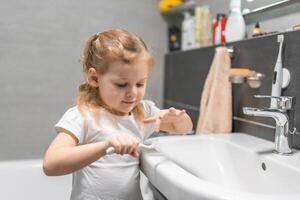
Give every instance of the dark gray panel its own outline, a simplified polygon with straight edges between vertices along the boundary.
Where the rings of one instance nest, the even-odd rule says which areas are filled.
[[[254,99],[253,94],[263,94],[270,95],[273,71],[277,57],[279,45],[277,42],[277,34],[263,37],[245,40],[227,44],[234,47],[234,56],[232,59],[232,67],[248,67],[258,72],[265,74],[262,85],[259,89],[252,89],[246,84],[233,84],[233,110],[234,116],[274,126],[275,124],[274,119],[247,116],[242,113],[242,107],[246,106],[262,108],[269,106],[269,100],[263,99]],[[165,73],[165,90],[164,97],[165,101],[170,101],[193,106],[198,108],[200,103],[201,92],[214,55],[215,46],[182,52],[174,52],[167,55],[165,60],[166,64]],[[283,96],[295,96],[300,102],[300,94],[297,90],[300,86],[300,59],[299,55],[300,47],[300,31],[285,32],[283,60],[284,66],[290,70],[291,74],[291,82],[288,88],[283,91]],[[274,129],[251,124],[234,120],[233,127],[235,132],[245,132],[269,140],[274,140]],[[295,103],[295,124],[300,130],[300,103]],[[300,148],[300,135],[293,135],[293,142],[295,148]],[[198,118],[198,114],[194,109],[192,116],[195,127]],[[175,104],[170,104],[165,103],[165,106],[175,106]]]
[[[203,85],[208,72],[211,61],[214,54],[214,48],[203,48],[205,49],[194,50],[182,52],[177,52],[170,54],[166,55],[165,60],[166,60],[165,77],[165,99],[170,99],[174,101],[183,102],[190,105],[199,106],[200,102],[200,98]]]

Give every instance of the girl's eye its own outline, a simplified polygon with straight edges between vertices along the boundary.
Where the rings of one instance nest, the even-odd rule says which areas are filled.
[[[137,85],[137,87],[143,87],[144,85],[144,83],[139,83],[135,85]]]
[[[116,83],[115,85],[118,87],[123,88],[127,86],[127,83],[123,84],[120,84]]]

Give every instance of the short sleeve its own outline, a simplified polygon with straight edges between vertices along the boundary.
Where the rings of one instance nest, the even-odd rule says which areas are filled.
[[[151,101],[147,100],[143,100],[142,103],[144,107],[147,117],[153,116],[159,114],[160,110],[158,107],[156,107],[155,103]]]
[[[80,145],[81,143],[82,145],[84,134],[84,119],[81,115],[77,107],[73,107],[66,111],[65,113],[55,126],[55,129],[57,133],[60,131],[60,127],[69,131],[78,139]]]
[[[157,107],[156,106],[154,102],[147,100],[143,100],[142,103],[143,104],[146,115],[146,118],[157,115],[160,113],[160,109]],[[153,123],[151,124],[146,125],[145,134],[145,139],[151,136],[152,132],[153,133],[155,129],[155,124]]]

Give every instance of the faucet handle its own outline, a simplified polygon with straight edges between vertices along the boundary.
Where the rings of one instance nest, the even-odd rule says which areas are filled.
[[[288,96],[277,96],[261,95],[254,95],[255,98],[266,98],[275,99],[277,103],[277,108],[278,108],[282,110],[288,110],[292,109],[294,101],[294,97]]]

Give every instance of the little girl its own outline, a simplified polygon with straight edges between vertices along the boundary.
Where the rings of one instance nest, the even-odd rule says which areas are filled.
[[[58,134],[49,147],[45,155],[43,166],[45,174],[51,176],[63,175],[73,173],[73,185],[71,200],[138,200],[142,199],[139,183],[139,157],[138,144],[146,139],[155,131],[157,132],[161,130],[174,133],[184,134],[192,131],[192,121],[185,111],[172,108],[160,110],[150,101],[143,100],[149,75],[153,64],[153,60],[143,40],[134,34],[122,29],[114,29],[91,36],[85,46],[82,59],[83,69],[86,76],[86,82],[80,85],[76,106],[71,108],[66,112],[55,126]],[[116,152],[111,155],[106,155],[106,150],[112,146]]]

